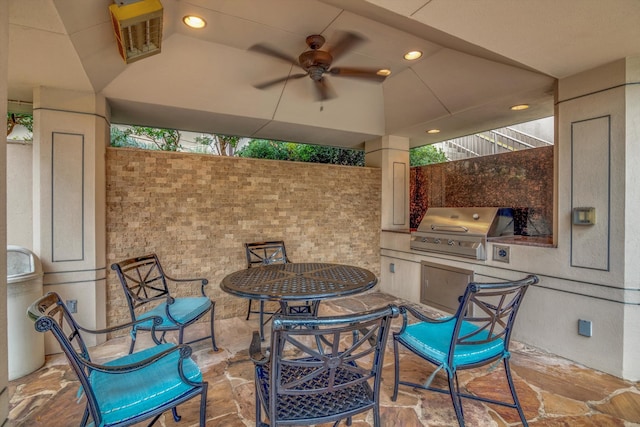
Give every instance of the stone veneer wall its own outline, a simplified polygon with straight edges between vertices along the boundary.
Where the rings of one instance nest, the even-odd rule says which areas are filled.
[[[523,233],[530,235],[548,235],[552,234],[553,204],[553,146],[526,150],[411,168],[411,228],[416,229],[428,207],[475,207],[494,206],[515,208],[513,217],[524,216]]]
[[[219,284],[225,275],[246,267],[243,242],[281,239],[285,241],[289,258],[294,261],[319,261],[352,264],[367,268],[379,276],[379,249],[381,214],[381,169],[238,158],[117,148],[108,148],[107,153],[107,265],[122,259],[152,252],[157,253],[167,273],[174,277],[205,277],[209,279],[208,295],[216,300],[216,318],[227,318],[246,313],[247,302],[220,291]],[[124,295],[114,271],[107,269],[107,324],[112,325],[129,318]]]

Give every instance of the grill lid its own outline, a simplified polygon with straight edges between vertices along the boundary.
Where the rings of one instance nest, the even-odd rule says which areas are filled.
[[[448,235],[473,235],[489,237],[494,237],[513,234],[513,218],[510,209],[494,207],[467,207],[457,208],[447,207],[443,208],[439,207],[433,207],[428,209],[419,226],[416,232],[423,233],[436,233]]]

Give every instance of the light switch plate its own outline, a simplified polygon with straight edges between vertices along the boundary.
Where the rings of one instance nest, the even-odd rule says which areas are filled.
[[[493,248],[493,255],[492,259],[495,261],[503,262],[505,263],[509,263],[510,259],[510,248],[509,246],[501,245],[495,245],[494,243]]]

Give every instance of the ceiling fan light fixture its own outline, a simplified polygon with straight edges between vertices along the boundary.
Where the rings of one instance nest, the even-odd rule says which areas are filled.
[[[183,23],[189,27],[191,28],[198,29],[204,28],[206,25],[206,21],[202,18],[198,16],[194,15],[188,15],[183,17]]]
[[[420,58],[423,54],[421,51],[415,50],[414,51],[410,51],[404,54],[404,59],[412,61],[412,60],[416,60]]]
[[[440,129],[437,129],[433,128],[435,129],[430,129],[426,131],[429,134],[437,134],[441,132]]]
[[[163,7],[159,0],[121,0],[108,6],[111,16],[117,44],[120,55],[127,64],[159,53],[161,49],[163,24]]]
[[[391,75],[391,70],[389,69],[379,69],[376,73],[377,75],[386,77],[387,76]]]
[[[527,104],[518,104],[510,107],[511,110],[514,111],[520,111],[528,109],[530,106]]]

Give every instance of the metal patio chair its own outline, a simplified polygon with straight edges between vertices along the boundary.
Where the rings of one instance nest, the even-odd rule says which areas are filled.
[[[516,409],[524,426],[528,425],[514,387],[509,361],[509,345],[513,326],[524,296],[529,286],[538,282],[538,278],[532,274],[523,279],[510,282],[488,283],[469,283],[454,316],[437,319],[430,318],[411,306],[401,306],[400,310],[403,317],[403,324],[399,332],[393,332],[394,345],[395,379],[392,400],[396,401],[399,384],[449,394],[451,398],[459,425],[464,426],[464,417],[461,398],[466,398]],[[506,401],[500,401],[467,393],[460,389],[457,374],[459,370],[470,369],[497,363],[503,361],[507,381],[513,403]],[[398,343],[436,367],[435,371],[422,384],[400,380],[400,361]],[[440,370],[445,371],[448,382],[448,389],[432,387],[431,382]],[[419,321],[414,323],[409,323],[408,312]]]
[[[104,427],[132,425],[151,419],[150,426],[166,411],[171,410],[176,422],[180,420],[176,406],[200,395],[200,426],[205,426],[208,382],[202,380],[201,371],[191,357],[190,346],[161,343],[156,337],[152,326],[152,336],[157,345],[101,364],[93,362],[81,334],[101,334],[132,327],[141,322],[152,322],[154,326],[162,323],[161,317],[153,317],[101,330],[91,330],[78,325],[57,293],[49,293],[33,303],[27,310],[27,316],[34,321],[36,330],[43,333],[49,331],[54,335],[78,378],[81,386],[78,399],[84,394],[87,403],[80,425],[85,427],[92,420],[89,425]]]
[[[195,323],[210,312],[210,334],[187,342],[189,344],[211,338],[213,350],[218,351],[215,339],[214,326],[215,301],[206,296],[204,289],[209,280],[203,278],[177,279],[167,276],[163,270],[156,253],[128,259],[112,264],[111,268],[116,271],[125,294],[132,322],[156,316],[162,318],[162,324],[156,326],[155,330],[162,333],[161,338],[164,342],[166,331],[179,331],[178,343],[183,344],[185,328]],[[200,296],[186,297],[173,297],[170,292],[168,284],[173,283],[180,285],[191,282],[200,284]],[[132,353],[134,349],[138,330],[151,331],[152,321],[136,324],[131,333],[132,340],[129,352]]]
[[[271,342],[268,355],[261,351],[259,333],[255,331],[249,352],[255,366],[256,426],[309,425],[331,422],[336,426],[343,418],[351,426],[351,416],[373,409],[374,426],[380,426],[379,406],[381,373],[386,342],[392,318],[398,316],[400,310],[395,306],[391,306],[362,313],[328,317],[295,316],[275,315],[272,322]],[[263,421],[262,408],[269,422]],[[324,343],[319,348],[316,343]]]
[[[245,251],[247,263],[247,268],[258,267],[262,265],[279,264],[289,263],[290,261],[286,253],[286,249],[284,241],[268,241],[264,242],[257,242],[245,243]],[[251,314],[258,314],[260,325],[260,337],[264,340],[264,326],[271,318],[275,314],[282,311],[283,306],[289,314],[306,314],[317,315],[318,309],[319,301],[308,301],[303,304],[284,304],[281,302],[281,308],[274,311],[265,311],[265,300],[255,301],[259,303],[259,309],[252,309],[252,304],[254,300],[249,299],[247,315],[246,319],[249,320]],[[265,320],[265,315],[269,316]]]

